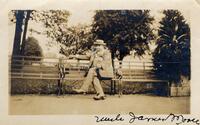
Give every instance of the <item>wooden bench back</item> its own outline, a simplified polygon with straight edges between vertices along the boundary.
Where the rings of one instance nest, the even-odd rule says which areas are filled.
[[[59,71],[60,73],[58,66],[60,58],[47,58],[31,57],[17,56],[9,59],[9,66],[10,77],[12,78],[31,79],[59,79]],[[65,68],[65,79],[73,80],[74,79],[83,79],[86,72],[87,72],[88,68],[88,61],[86,60],[78,60],[60,59],[62,60],[62,64]]]
[[[149,61],[145,62],[141,62],[127,61],[114,61],[115,77],[114,79],[116,80],[119,79],[119,74],[121,75],[120,79],[122,79],[124,81],[141,82],[163,82],[167,80],[160,79],[156,76],[155,71],[153,67],[153,62]]]

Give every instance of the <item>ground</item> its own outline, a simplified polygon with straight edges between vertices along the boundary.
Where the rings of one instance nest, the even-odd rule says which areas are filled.
[[[131,111],[137,114],[167,114],[171,113],[186,114],[190,113],[190,97],[162,97],[150,95],[135,94],[133,95],[124,95],[119,98],[117,95],[113,96],[114,95],[107,95],[106,99],[101,101],[94,101],[93,98],[94,95],[65,95],[59,97],[55,95],[14,95],[10,97],[10,109],[9,114],[14,115],[27,115],[62,114],[114,114],[119,113],[126,114]]]

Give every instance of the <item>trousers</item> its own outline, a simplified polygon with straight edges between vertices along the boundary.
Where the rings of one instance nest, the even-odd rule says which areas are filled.
[[[87,91],[88,91],[89,86],[93,84],[93,85],[95,89],[97,94],[101,96],[104,96],[104,92],[99,80],[97,72],[97,68],[95,67],[91,67],[93,68],[90,68],[86,77],[84,81],[82,86],[81,87],[82,90]]]

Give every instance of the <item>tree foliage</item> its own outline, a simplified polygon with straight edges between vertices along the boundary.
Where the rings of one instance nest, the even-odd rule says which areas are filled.
[[[79,26],[74,26],[67,28],[67,31],[63,33],[63,35],[59,38],[62,39],[60,53],[61,53],[67,56],[73,54],[82,54],[86,51],[92,46],[93,40],[93,34],[91,32],[91,27],[87,25],[77,25]]]
[[[98,10],[95,15],[94,17],[94,21],[92,30],[93,34],[94,32],[95,38],[102,39],[107,43],[107,45],[111,51],[112,52],[112,56],[118,57],[119,59],[123,59],[123,57],[127,55],[130,51],[134,50],[136,51],[135,55],[141,56],[146,53],[145,52],[149,50],[149,43],[154,37],[151,26],[152,22],[154,19],[150,16],[149,11],[150,10]]]
[[[155,69],[157,70],[158,76],[166,79],[170,79],[172,81],[178,82],[180,79],[180,75],[189,76],[190,76],[190,30],[189,26],[186,22],[186,21],[180,12],[176,10],[165,10],[164,12],[163,10],[164,17],[161,21],[160,23],[160,27],[158,31],[159,38],[157,41],[157,47],[153,55],[154,59]],[[164,63],[156,63],[158,62],[166,62]]]
[[[32,16],[35,21],[42,22],[45,28],[46,28],[45,32],[47,36],[48,37],[60,44],[60,53],[61,53],[67,56],[71,54],[75,54],[84,52],[87,49],[91,46],[92,42],[92,34],[90,31],[90,26],[85,25],[81,25],[69,27],[67,24],[68,22],[68,18],[70,15],[69,11],[63,10],[50,10],[48,11],[34,11],[33,16]]]
[[[23,51],[23,55],[26,56],[43,57],[41,56],[43,56],[43,52],[41,47],[40,46],[38,42],[38,40],[33,37],[28,37],[25,42],[25,43]],[[37,60],[39,59],[34,59]]]
[[[45,32],[47,36],[48,37],[49,37],[56,41],[61,42],[61,39],[59,39],[60,35],[61,37],[65,31],[66,31],[67,27],[68,18],[70,15],[69,11],[63,10],[48,10],[44,11],[34,11],[32,14],[32,16],[33,20],[34,20],[40,23],[41,21],[45,28]]]

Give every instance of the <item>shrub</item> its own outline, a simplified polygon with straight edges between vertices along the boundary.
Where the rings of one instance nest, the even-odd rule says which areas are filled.
[[[38,40],[33,37],[28,37],[26,41],[25,40],[25,45],[22,53],[23,53],[24,56],[29,56],[38,57],[42,57],[43,55],[42,49],[38,42]],[[25,60],[38,60],[38,61],[42,59],[38,58],[28,58]]]

